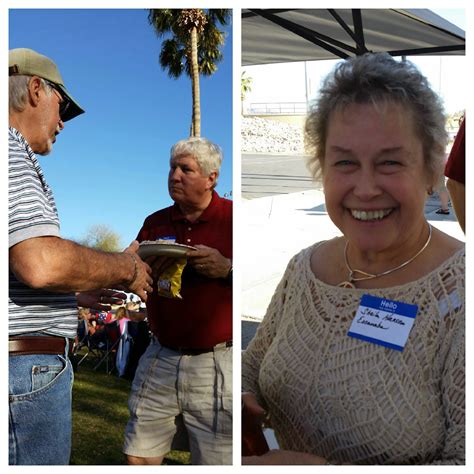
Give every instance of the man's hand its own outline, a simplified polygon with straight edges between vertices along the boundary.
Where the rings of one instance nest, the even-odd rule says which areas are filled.
[[[232,265],[231,260],[225,257],[216,249],[203,245],[196,245],[197,250],[191,250],[186,253],[188,259],[188,263],[193,267],[201,274],[210,278],[225,278],[228,274]]]
[[[241,396],[242,399],[242,403],[245,407],[249,414],[263,421],[266,414],[265,410],[262,406],[258,404],[256,396],[250,392],[243,392]]]
[[[119,305],[125,301],[127,296],[126,294],[115,290],[107,289],[99,289],[85,292],[81,292],[76,294],[78,306],[88,308],[95,309],[101,311],[109,311],[112,304]]]
[[[160,276],[176,259],[172,257],[161,256],[151,256],[146,258],[145,262],[151,267],[152,271],[152,277],[154,281],[158,280]]]
[[[266,414],[263,408],[258,403],[254,394],[249,392],[244,392],[242,395],[242,411],[241,415],[242,427],[242,452],[243,456],[260,456],[268,452],[269,447],[263,433],[263,420]]]
[[[141,260],[137,253],[136,253],[139,247],[138,241],[134,240],[124,251],[124,253],[131,254],[135,260],[136,268],[137,269],[135,278],[127,284],[128,290],[139,296],[142,301],[147,301],[147,293],[151,293],[153,290],[152,286],[153,280],[151,275],[152,271],[149,265]],[[132,266],[132,259],[130,258],[131,262],[130,263]]]

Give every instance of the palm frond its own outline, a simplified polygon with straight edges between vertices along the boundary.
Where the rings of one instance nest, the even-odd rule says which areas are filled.
[[[163,42],[162,47],[159,58],[159,61],[162,68],[167,71],[169,76],[176,79],[180,77],[184,70],[186,61],[185,54],[185,49],[177,41],[172,39],[168,39]]]
[[[167,33],[172,32],[173,26],[176,22],[176,10],[168,9],[149,9],[148,20],[150,24],[154,29],[156,33],[159,37],[163,36]]]
[[[219,23],[225,27],[230,21],[232,17],[232,9],[207,9],[207,15],[209,22],[215,25]]]

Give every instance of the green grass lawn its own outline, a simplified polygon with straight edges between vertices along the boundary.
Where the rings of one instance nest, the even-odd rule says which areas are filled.
[[[129,413],[127,403],[131,382],[113,375],[105,375],[105,368],[101,367],[96,371],[92,370],[93,364],[86,359],[75,373],[75,379],[73,389],[73,428],[71,464],[76,465],[119,465],[126,464],[124,455],[122,453],[123,436]],[[189,453],[176,451],[172,451],[165,459],[165,464],[189,464]]]

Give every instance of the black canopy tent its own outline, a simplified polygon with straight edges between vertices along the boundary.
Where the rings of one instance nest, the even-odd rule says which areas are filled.
[[[393,56],[428,55],[465,55],[465,32],[428,9],[412,9],[408,10],[394,9],[245,9],[242,12],[242,65],[251,65],[344,58],[369,52],[387,52]]]

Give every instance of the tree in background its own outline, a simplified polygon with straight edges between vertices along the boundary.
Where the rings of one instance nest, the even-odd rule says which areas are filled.
[[[96,249],[109,252],[114,252],[121,251],[120,235],[107,226],[102,224],[90,226],[85,237],[78,242],[81,244]]]
[[[224,59],[220,49],[225,40],[225,33],[218,29],[218,24],[227,25],[231,15],[231,9],[150,9],[148,18],[149,22],[153,27],[158,37],[171,36],[163,41],[159,59],[161,67],[168,72],[169,76],[176,79],[184,72],[192,79],[192,97],[193,101],[192,114],[191,136],[199,137],[201,133],[200,96],[199,78],[200,74],[208,76],[213,74],[217,69],[217,63]]]
[[[252,77],[246,76],[246,71],[242,71],[241,76],[241,114],[243,115],[244,110],[243,109],[243,104],[247,93],[252,91],[251,90]]]

